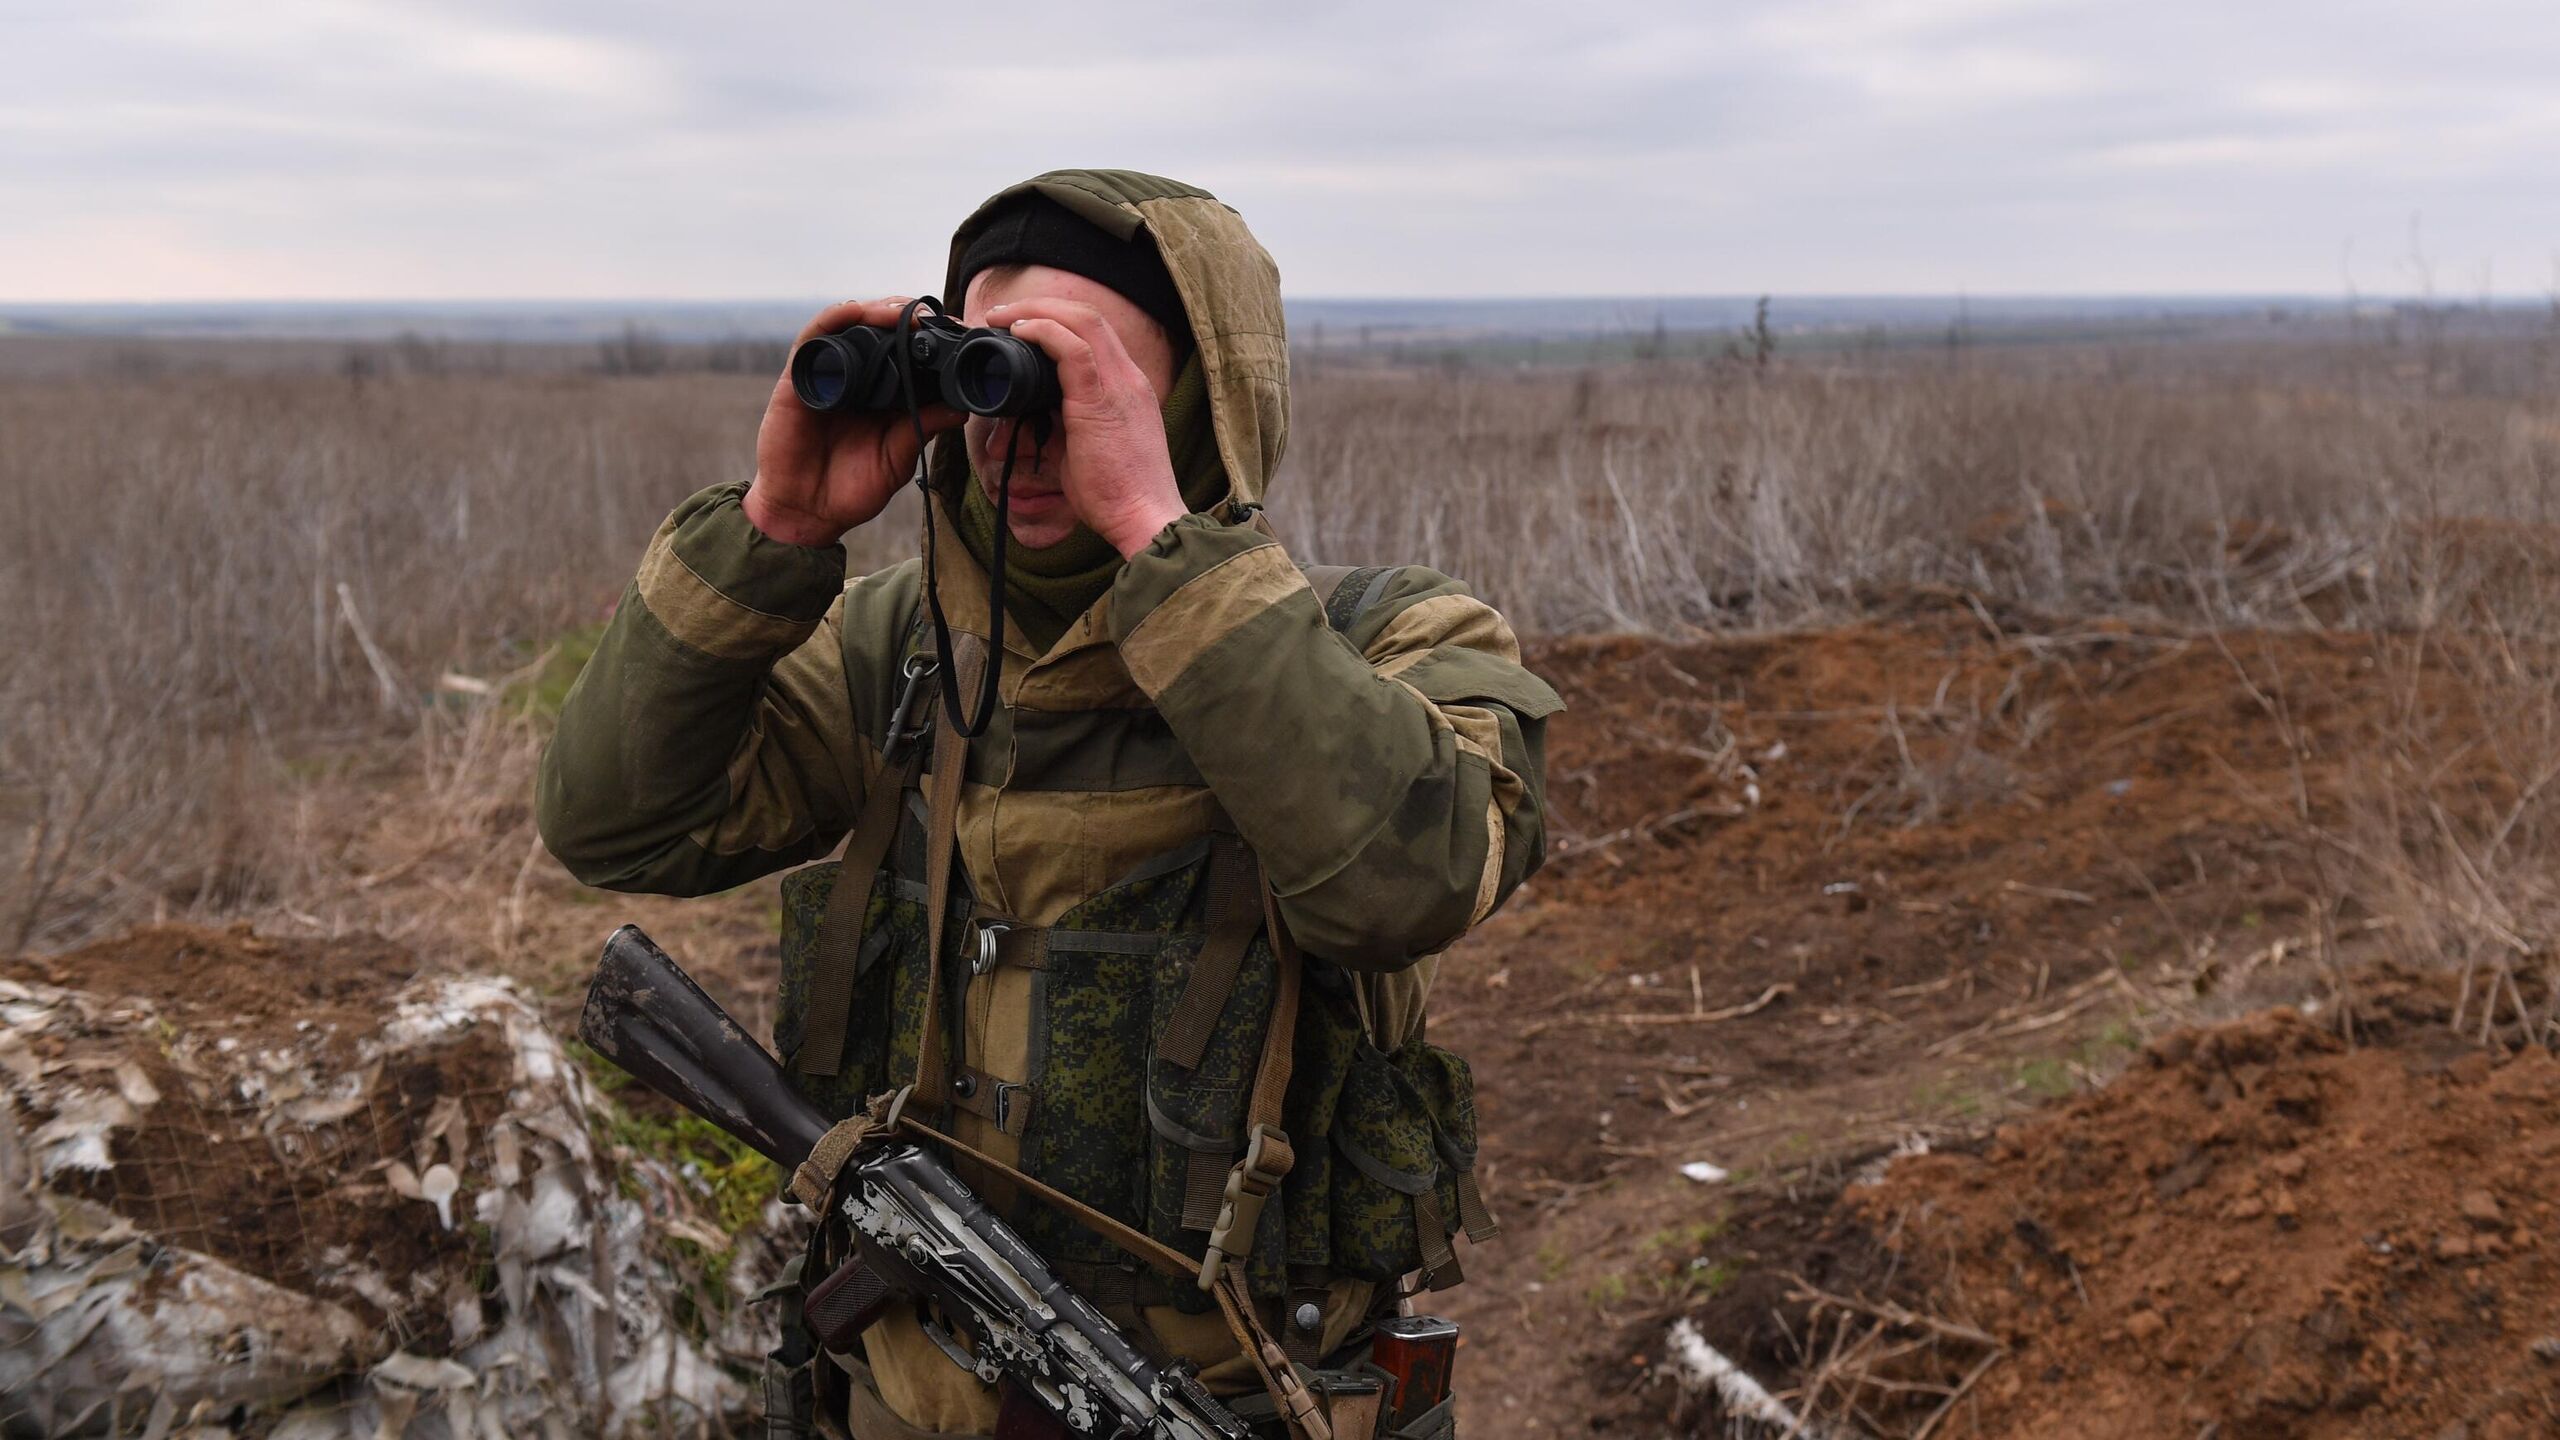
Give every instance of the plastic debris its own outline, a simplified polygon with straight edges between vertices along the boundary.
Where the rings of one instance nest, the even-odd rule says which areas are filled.
[[[1693,1322],[1685,1318],[1674,1323],[1667,1336],[1665,1365],[1684,1389],[1708,1402],[1707,1419],[1721,1422],[1717,1433],[1739,1440],[1788,1437],[1792,1440],[1833,1440],[1835,1431],[1795,1412],[1772,1395],[1737,1364],[1709,1344]]]

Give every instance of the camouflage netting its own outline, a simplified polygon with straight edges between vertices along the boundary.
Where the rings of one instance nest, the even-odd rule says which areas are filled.
[[[662,1164],[608,1149],[595,1122],[610,1106],[510,984],[442,977],[407,984],[380,1004],[241,1025],[199,1019],[186,1006],[0,979],[0,1353],[0,1431],[10,1436],[173,1433],[377,1437],[694,1433],[727,1428],[747,1407],[735,1369],[763,1348],[764,1310],[741,1302],[773,1265],[763,1225],[735,1242],[700,1209],[699,1187]],[[670,1265],[676,1252],[718,1257],[711,1265]]]

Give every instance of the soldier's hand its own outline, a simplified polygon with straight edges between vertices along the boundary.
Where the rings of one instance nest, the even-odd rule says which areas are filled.
[[[793,390],[787,366],[772,391],[757,439],[757,472],[743,503],[746,515],[766,536],[792,544],[824,547],[878,515],[913,471],[919,448],[914,424],[906,413],[817,413],[804,407]],[[820,310],[798,335],[793,345],[855,325],[894,326],[907,301],[903,297],[841,303]],[[928,437],[958,427],[966,417],[938,402],[922,406],[923,427]]]
[[[1172,467],[1161,409],[1163,399],[1102,312],[1090,305],[1065,299],[1033,298],[992,306],[982,323],[1003,328],[1044,350],[1057,363],[1061,395],[1060,416],[1072,462],[1066,473],[1065,496],[1079,519],[1127,558],[1145,548],[1167,525],[1189,513]]]

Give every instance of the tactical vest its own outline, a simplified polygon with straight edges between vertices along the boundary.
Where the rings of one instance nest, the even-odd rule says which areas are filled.
[[[1021,1171],[1194,1258],[1202,1254],[1230,1173],[1247,1151],[1247,1111],[1280,979],[1257,867],[1242,840],[1221,829],[1146,863],[1044,927],[1023,926],[980,905],[959,865],[950,864],[940,989],[951,1102],[1019,1138]],[[1495,1233],[1473,1173],[1477,1144],[1472,1081],[1465,1061],[1417,1036],[1386,1054],[1363,1025],[1354,976],[1318,956],[1305,956],[1281,1123],[1296,1158],[1253,1233],[1246,1274],[1254,1295],[1277,1297],[1336,1276],[1387,1282],[1416,1272],[1435,1290],[1461,1278],[1449,1241],[1454,1228],[1481,1242]],[[916,1077],[930,985],[927,769],[914,760],[884,769],[878,784],[898,786],[893,831],[870,842],[879,855],[857,928],[820,943],[847,861],[806,866],[783,881],[782,978],[774,1042],[801,1093],[834,1118]],[[1043,1204],[1016,1199],[1006,1216],[1038,1250],[1102,1299],[1210,1308],[1206,1294],[1155,1282],[1106,1239]],[[1032,971],[1028,1080],[1001,1083],[959,1062],[967,981],[1003,965]],[[1336,628],[1345,628],[1381,572],[1314,574]],[[835,1055],[831,1074],[805,1074],[800,1054],[814,1032]],[[859,827],[846,852],[858,868],[868,861]]]

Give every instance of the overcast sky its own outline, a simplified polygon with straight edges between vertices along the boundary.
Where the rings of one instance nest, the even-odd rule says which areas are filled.
[[[2560,274],[2560,0],[1713,0],[1653,5],[1591,0],[1246,4],[1117,0],[776,4],[679,0],[138,0],[0,0],[0,299],[745,298],[869,294],[933,286],[949,228],[987,191],[1053,165],[1126,165],[1195,180],[1244,212],[1300,296],[1754,293],[2405,293],[2547,295]]]

